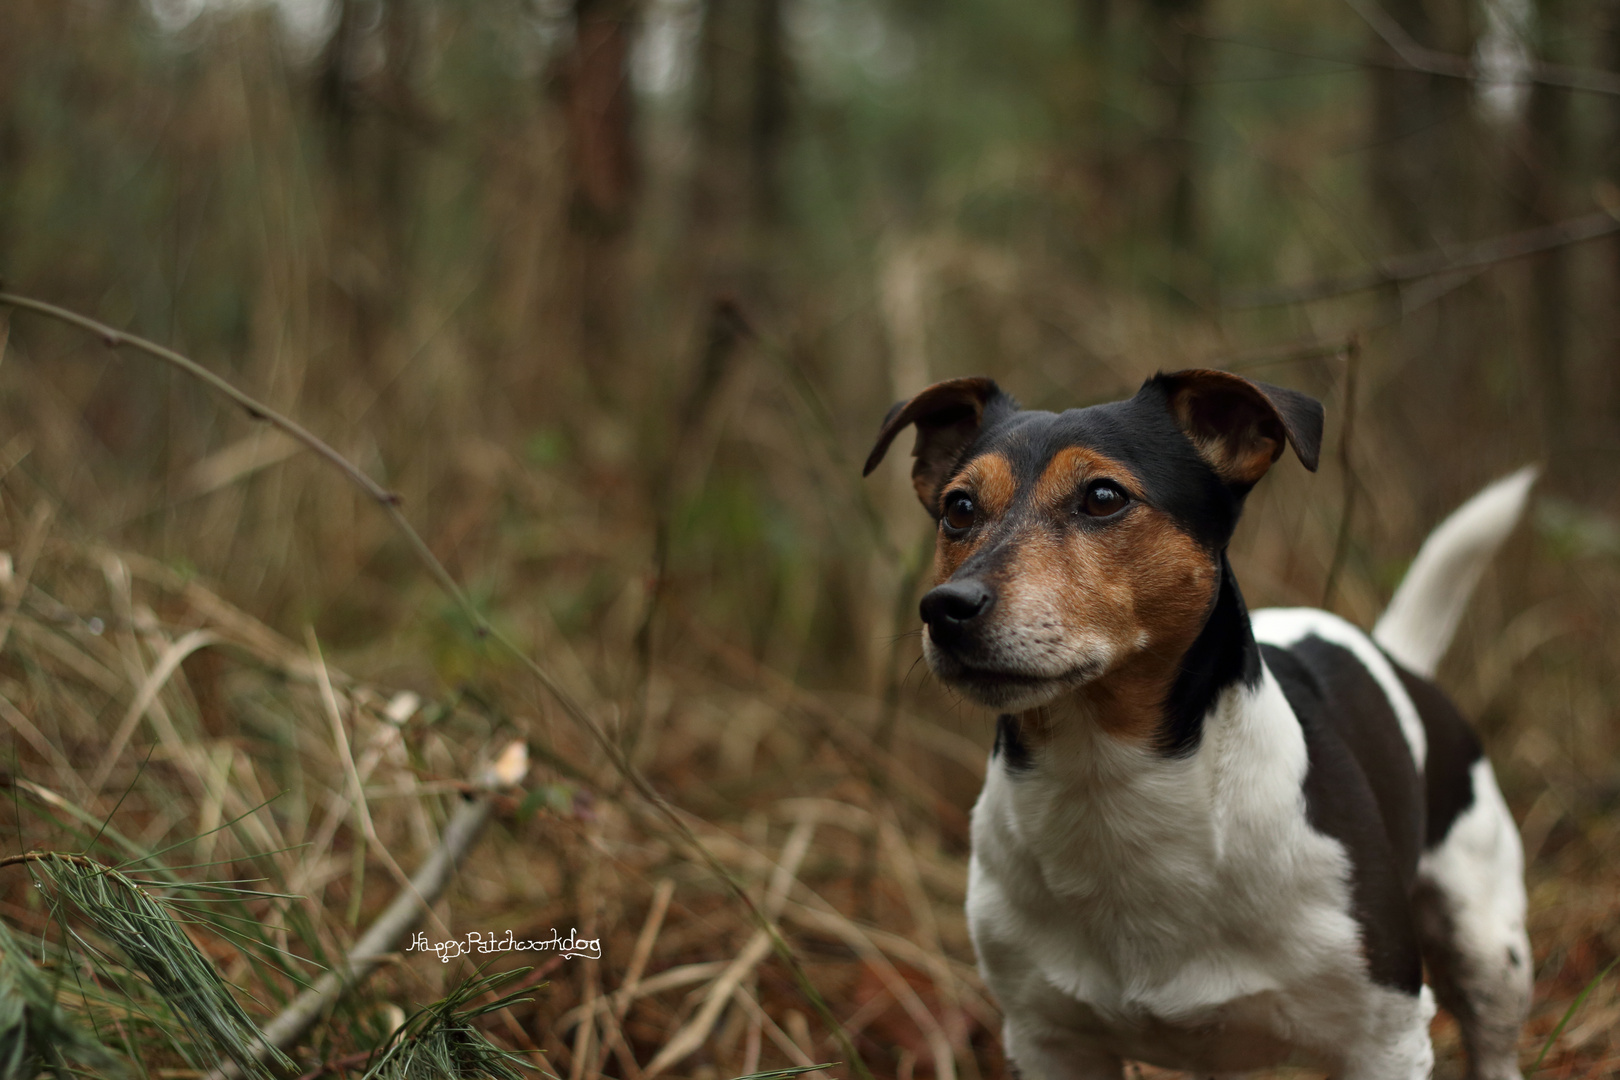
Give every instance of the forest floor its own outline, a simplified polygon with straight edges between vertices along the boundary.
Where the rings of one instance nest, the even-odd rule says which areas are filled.
[[[167,857],[193,877],[264,878],[293,898],[263,902],[252,911],[293,954],[330,957],[347,948],[397,886],[377,859],[380,847],[407,871],[424,857],[475,764],[515,734],[534,748],[535,770],[499,811],[426,932],[432,941],[476,931],[525,939],[569,934],[601,941],[602,960],[566,959],[551,951],[441,961],[407,952],[350,998],[299,1052],[309,1075],[357,1075],[355,1056],[401,1019],[400,1006],[431,1001],[480,964],[530,968],[531,1001],[484,1018],[490,1036],[569,1080],[642,1077],[656,1058],[663,1073],[708,1080],[841,1059],[837,1044],[714,873],[628,787],[524,672],[466,637],[435,646],[482,673],[449,690],[435,675],[448,661],[387,646],[344,652],[284,637],[198,580],[137,554],[79,541],[19,470],[4,477],[0,548],[7,552],[0,694],[12,748],[4,826],[24,847],[80,848],[86,821],[112,820],[123,835],[151,851],[197,835]],[[877,1076],[1004,1078],[996,1008],[976,974],[963,917],[968,806],[983,769],[988,721],[970,720],[966,735],[866,696],[809,691],[677,612],[687,662],[653,667],[632,756],[712,854],[780,925],[818,988]],[[1576,997],[1612,956],[1619,817],[1556,814],[1557,795],[1515,792],[1530,851],[1531,930],[1538,970],[1535,1012],[1521,1044],[1527,1066]],[[1616,1075],[1620,995],[1612,978],[1593,989],[1534,1075],[1563,1078]],[[621,737],[629,725],[596,690],[586,662],[552,625],[523,627],[566,686]],[[197,936],[262,1015],[294,989],[290,980],[221,939]],[[16,874],[5,882],[0,913],[20,930],[49,934],[50,911]],[[159,1077],[193,1076],[138,1015],[124,1017]],[[1461,1076],[1455,1024],[1443,1015],[1434,1025],[1441,1077]],[[370,836],[348,794],[351,773],[363,784]]]

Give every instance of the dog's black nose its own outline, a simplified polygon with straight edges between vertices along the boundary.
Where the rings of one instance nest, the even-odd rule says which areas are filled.
[[[955,629],[985,613],[992,606],[993,594],[985,585],[976,580],[944,583],[928,592],[920,602],[920,616],[933,629]]]

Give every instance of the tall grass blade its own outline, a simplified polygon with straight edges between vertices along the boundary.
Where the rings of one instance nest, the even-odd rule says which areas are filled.
[[[1620,962],[1620,956],[1612,961],[1585,986],[1568,1007],[1546,1041],[1531,1068],[1539,1068],[1575,1014],[1581,1007],[1592,992],[1601,982]]]

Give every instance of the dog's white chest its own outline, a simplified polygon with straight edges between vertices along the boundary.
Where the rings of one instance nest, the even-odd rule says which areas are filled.
[[[1059,732],[1044,753],[1064,757],[1061,766],[1016,777],[995,766],[974,811],[968,914],[983,973],[1008,1015],[1092,1035],[1123,1055],[1187,1068],[1248,1068],[1286,1059],[1292,1049],[1322,1033],[1301,1030],[1333,1022],[1335,995],[1351,995],[1361,983],[1357,931],[1348,903],[1349,862],[1340,845],[1308,827],[1301,791],[1307,756],[1298,724],[1269,672],[1257,689],[1235,688],[1209,718],[1200,750],[1188,759],[1166,760],[1079,723]]]

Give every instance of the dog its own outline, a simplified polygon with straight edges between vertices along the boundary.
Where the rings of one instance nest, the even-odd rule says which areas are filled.
[[[1134,398],[1060,413],[1023,410],[989,378],[961,378],[933,385],[889,411],[864,470],[869,476],[903,428],[915,427],[913,487],[937,525],[936,584],[920,601],[925,660],[945,685],[999,713],[985,785],[973,811],[967,915],[981,973],[1004,1012],[1004,1050],[1022,1080],[1098,1080],[1121,1077],[1125,1059],[1212,1076],[1298,1063],[1346,1080],[1415,1080],[1431,1075],[1430,1024],[1438,1000],[1459,1022],[1472,1079],[1519,1080],[1516,1046],[1533,987],[1520,839],[1476,734],[1431,678],[1483,568],[1522,513],[1535,472],[1525,469],[1480,493],[1431,535],[1371,636],[1324,610],[1247,610],[1226,553],[1247,494],[1289,447],[1314,472],[1324,427],[1321,404],[1302,393],[1214,370],[1190,370],[1148,378]]]

